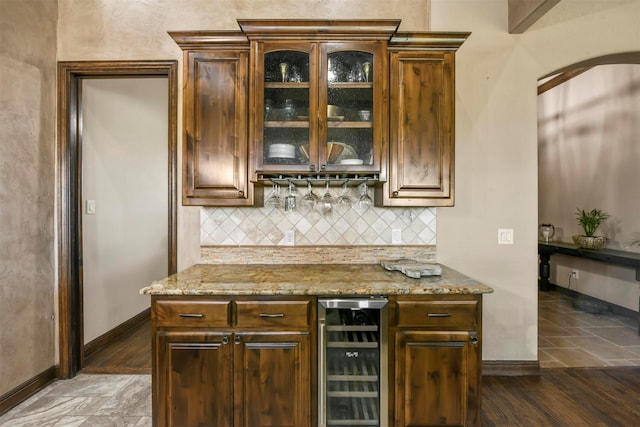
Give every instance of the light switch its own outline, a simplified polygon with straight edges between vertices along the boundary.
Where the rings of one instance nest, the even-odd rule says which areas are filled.
[[[513,245],[514,243],[514,230],[512,229],[498,229],[498,244],[501,245]]]
[[[95,200],[86,200],[86,214],[89,215],[95,215],[96,204]]]

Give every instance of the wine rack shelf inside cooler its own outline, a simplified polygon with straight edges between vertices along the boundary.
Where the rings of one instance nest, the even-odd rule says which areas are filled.
[[[337,326],[328,326],[327,329],[328,333],[327,346],[329,348],[378,348],[378,329],[377,325],[351,325],[349,326],[339,325]]]

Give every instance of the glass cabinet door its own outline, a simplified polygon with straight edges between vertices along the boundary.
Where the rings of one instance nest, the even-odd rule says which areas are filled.
[[[320,147],[320,164],[327,170],[377,170],[379,162],[379,146],[380,132],[375,125],[384,112],[380,110],[383,104],[380,93],[382,81],[380,74],[382,57],[377,51],[378,45],[372,43],[359,45],[355,43],[344,44],[328,43],[323,46],[321,58],[322,63],[320,105],[321,122],[327,125],[320,127],[319,143]],[[379,144],[374,144],[377,138]]]
[[[262,90],[261,106],[263,111],[262,120],[256,120],[262,127],[261,157],[263,170],[293,171],[309,170],[309,165],[317,163],[313,153],[317,152],[316,139],[312,130],[318,120],[313,115],[317,101],[314,88],[316,79],[314,53],[315,45],[305,44],[298,45],[291,44],[284,46],[267,46],[264,55]]]
[[[384,101],[388,85],[385,81],[387,62],[384,55],[384,46],[377,42],[273,42],[258,43],[255,68],[256,86],[254,132],[258,170],[266,172],[378,172],[380,168],[380,155],[386,120],[382,120],[388,110]]]

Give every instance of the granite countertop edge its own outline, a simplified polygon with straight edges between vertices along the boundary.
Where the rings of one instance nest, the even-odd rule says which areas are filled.
[[[139,294],[152,295],[182,295],[201,296],[254,295],[258,296],[275,295],[310,295],[314,296],[327,295],[417,295],[444,294],[478,294],[493,293],[492,288],[441,264],[442,274],[438,276],[428,276],[417,279],[410,278],[398,271],[388,271],[377,264],[297,264],[293,265],[239,264],[226,265],[204,264],[197,264],[161,280],[155,281],[150,285],[141,289]]]

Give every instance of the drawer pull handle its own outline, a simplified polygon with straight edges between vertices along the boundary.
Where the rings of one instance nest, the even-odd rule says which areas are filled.
[[[180,312],[179,317],[186,318],[204,318],[204,314],[200,313],[181,313]]]
[[[224,343],[224,345],[228,344],[229,341],[228,336],[223,336],[222,340],[221,341],[223,345]]]
[[[452,316],[448,313],[429,313],[428,312],[427,317],[432,318],[442,318],[448,317]]]
[[[281,313],[271,314],[265,313],[260,313],[259,316],[261,318],[283,318],[285,314]]]

